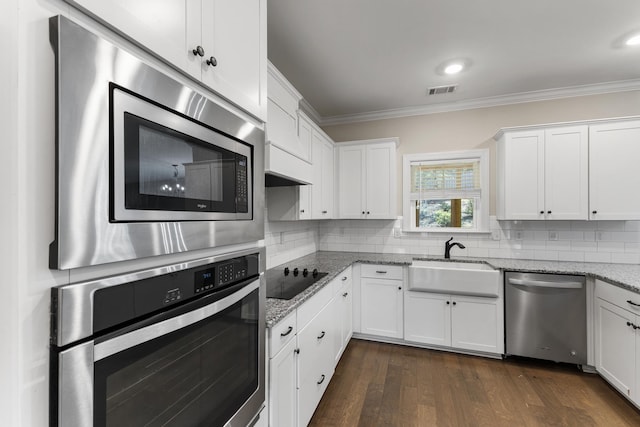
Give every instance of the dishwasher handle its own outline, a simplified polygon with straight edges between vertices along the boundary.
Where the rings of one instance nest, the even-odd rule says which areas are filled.
[[[580,289],[584,286],[582,282],[569,281],[561,282],[556,282],[533,280],[529,280],[513,278],[508,279],[509,284],[530,287],[542,287],[546,288],[569,289]]]

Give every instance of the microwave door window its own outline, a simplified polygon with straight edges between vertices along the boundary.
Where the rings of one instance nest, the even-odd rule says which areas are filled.
[[[135,116],[125,113],[125,204],[127,209],[225,212],[232,213],[236,211],[236,169],[235,153],[215,145],[215,141],[205,142]]]

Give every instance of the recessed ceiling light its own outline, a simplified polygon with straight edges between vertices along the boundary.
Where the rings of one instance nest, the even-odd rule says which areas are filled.
[[[640,34],[637,34],[627,39],[625,43],[628,46],[633,46],[640,45]]]
[[[444,71],[445,73],[450,75],[452,74],[456,74],[463,70],[464,66],[460,63],[453,63],[445,67]]]

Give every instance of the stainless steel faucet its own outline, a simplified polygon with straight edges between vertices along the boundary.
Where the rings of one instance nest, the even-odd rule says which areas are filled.
[[[465,247],[464,245],[458,242],[452,242],[453,238],[452,236],[450,239],[445,242],[445,249],[444,258],[446,259],[450,259],[450,251],[453,246],[457,246],[462,249],[466,248]]]

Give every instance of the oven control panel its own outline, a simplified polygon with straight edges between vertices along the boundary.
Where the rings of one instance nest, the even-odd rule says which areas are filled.
[[[223,287],[243,280],[253,275],[257,274],[257,261],[248,257],[238,258],[213,264],[204,269],[195,272],[194,289],[194,293],[198,294]]]

